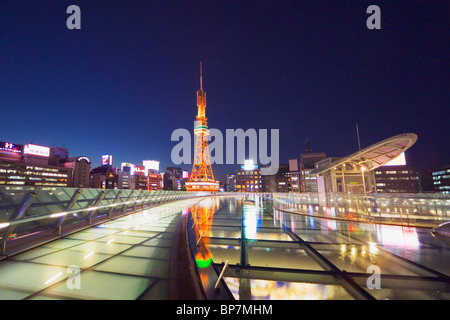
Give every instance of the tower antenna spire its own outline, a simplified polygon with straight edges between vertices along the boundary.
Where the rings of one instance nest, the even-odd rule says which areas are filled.
[[[202,62],[200,62],[200,90],[202,90]]]

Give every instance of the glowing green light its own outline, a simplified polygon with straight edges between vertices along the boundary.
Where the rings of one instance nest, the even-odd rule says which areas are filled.
[[[212,256],[211,258],[206,260],[200,259],[196,259],[196,263],[199,268],[206,268],[210,266],[213,262]]]

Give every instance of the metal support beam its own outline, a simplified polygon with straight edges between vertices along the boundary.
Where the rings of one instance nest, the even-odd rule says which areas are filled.
[[[121,190],[119,190],[115,198],[111,204],[115,204],[119,201],[121,194],[122,196],[123,191]],[[107,215],[108,215],[108,219],[111,219],[111,216],[113,212],[114,208],[114,206],[110,208]]]
[[[128,202],[132,200],[131,199],[134,193],[134,189],[133,191],[132,189],[126,201],[124,202]],[[123,209],[123,213],[125,214],[127,210],[128,205],[129,204],[125,203]]]
[[[141,200],[145,194],[146,191],[142,190],[141,191],[136,200]],[[131,210],[135,211],[138,204],[138,201],[136,201],[133,206],[133,209]]]
[[[106,194],[106,190],[104,189],[102,189],[102,190],[99,195],[99,196],[95,202],[92,206],[93,207],[97,207],[103,199]],[[95,215],[96,210],[91,210],[86,218],[86,219],[89,223],[89,225],[91,225],[93,216]]]
[[[26,196],[22,202],[11,216],[9,221],[13,221],[21,219],[25,214],[26,212],[38,195],[40,190],[39,187],[32,191]],[[5,253],[6,249],[6,243],[9,237],[14,231],[16,229],[17,225],[10,225],[8,229],[5,230],[0,241],[0,251],[2,255]]]
[[[79,188],[73,195],[71,199],[65,209],[66,212],[71,210],[83,192],[83,189]],[[67,217],[67,215],[63,215],[55,225],[54,228],[58,230],[58,235],[61,235],[61,232],[62,226],[64,222]]]

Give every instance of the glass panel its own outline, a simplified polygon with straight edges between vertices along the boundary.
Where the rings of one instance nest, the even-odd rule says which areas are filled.
[[[11,215],[19,209],[19,207],[28,196],[35,188],[32,188],[32,190],[10,190],[3,187],[0,190],[0,222],[9,221],[11,217]]]
[[[65,282],[51,287],[41,294],[55,296],[64,299],[70,298],[83,299],[100,299],[123,300],[135,300],[156,280],[147,278],[133,276],[121,275],[110,273],[91,271],[82,272],[82,284],[80,289],[69,289]]]
[[[341,286],[302,282],[289,282],[265,280],[230,278],[224,278],[235,299],[248,298],[250,297],[255,300],[351,300],[354,298]],[[247,291],[246,292],[240,287],[246,287]],[[242,293],[246,295],[246,297],[241,297]]]
[[[379,288],[375,287],[376,281],[368,278],[369,277],[354,277],[354,280],[363,287],[369,293],[377,299],[382,300],[449,300],[450,298],[450,288],[445,282],[431,281],[417,277],[411,277],[407,279],[401,279],[393,277],[386,277],[380,276]],[[367,283],[369,283],[371,289],[368,288]]]

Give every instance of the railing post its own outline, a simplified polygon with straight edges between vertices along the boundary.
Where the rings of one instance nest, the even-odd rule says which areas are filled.
[[[225,272],[228,266],[229,260],[226,260],[226,261],[219,276],[218,280],[217,280],[214,289],[215,287],[215,292],[217,293],[221,292],[220,291],[219,285],[221,280],[222,279]]]

